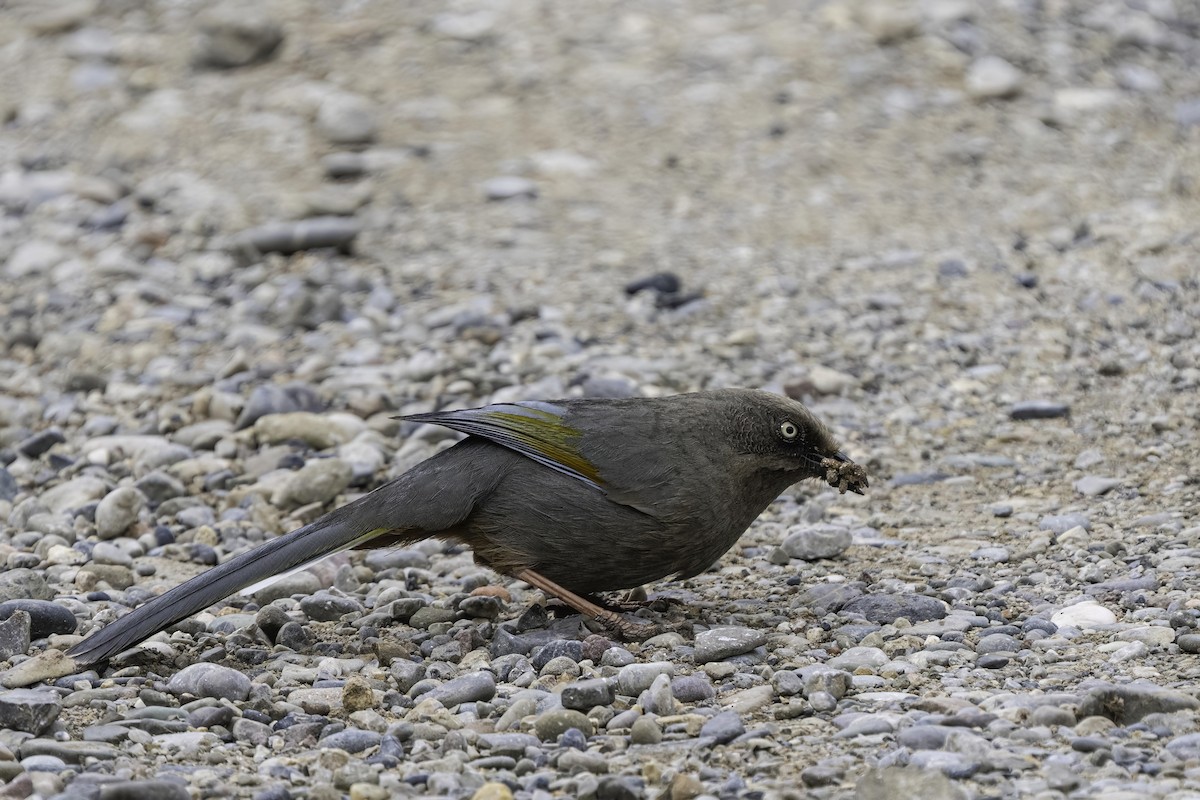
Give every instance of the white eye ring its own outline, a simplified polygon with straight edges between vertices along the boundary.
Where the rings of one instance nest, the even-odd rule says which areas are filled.
[[[795,440],[799,435],[799,430],[796,424],[790,421],[785,421],[780,424],[779,431],[783,439],[790,442]]]

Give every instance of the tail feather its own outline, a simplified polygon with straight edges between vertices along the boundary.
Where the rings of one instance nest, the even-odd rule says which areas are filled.
[[[365,522],[358,502],[336,510],[308,525],[263,544],[192,578],[133,610],[72,647],[66,654],[80,666],[101,663],[152,635],[263,579],[306,565],[333,553],[360,545],[386,531]]]

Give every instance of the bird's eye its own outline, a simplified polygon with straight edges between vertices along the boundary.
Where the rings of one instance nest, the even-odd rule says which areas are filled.
[[[799,434],[799,430],[796,424],[790,421],[781,422],[779,429],[780,434],[784,440],[790,442],[795,440]]]

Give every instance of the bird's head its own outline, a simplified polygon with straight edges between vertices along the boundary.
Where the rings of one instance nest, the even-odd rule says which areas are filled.
[[[730,403],[732,428],[730,435],[738,451],[749,457],[757,468],[787,474],[797,481],[807,478],[819,478],[843,492],[849,491],[860,494],[869,486],[865,469],[852,461],[843,453],[831,432],[803,404],[791,399],[761,391],[727,390]]]

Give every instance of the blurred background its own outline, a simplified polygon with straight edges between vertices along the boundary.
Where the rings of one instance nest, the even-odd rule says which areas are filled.
[[[1050,613],[1094,588],[1114,620],[1153,619],[1166,632],[1196,628],[1195,585],[1169,552],[1197,547],[1197,388],[1200,383],[1200,7],[1192,0],[783,0],[751,3],[492,0],[208,3],[183,0],[9,1],[0,4],[0,520],[8,567],[54,563],[37,542],[50,535],[88,562],[92,535],[125,543],[155,584],[295,525],[449,444],[443,434],[402,429],[394,414],[520,398],[659,394],[730,385],[765,387],[808,402],[873,474],[865,499],[799,489],[807,505],[782,502],[723,563],[730,582],[691,598],[721,598],[782,628],[834,652],[867,634],[841,628],[831,599],[797,593],[827,579],[868,597],[933,595],[987,625]],[[1187,674],[1173,645],[1135,654],[1136,667],[1065,639],[1053,647],[1088,666],[1077,674],[1036,654],[1006,675],[915,669],[870,685],[925,693],[1018,686],[1048,691],[1128,670],[1166,685]],[[134,580],[128,566],[90,563],[61,572],[50,598]],[[841,560],[811,565],[803,547],[777,548],[795,524],[834,525]],[[117,486],[137,488],[123,517],[95,513]],[[437,579],[462,566],[451,552]]]

